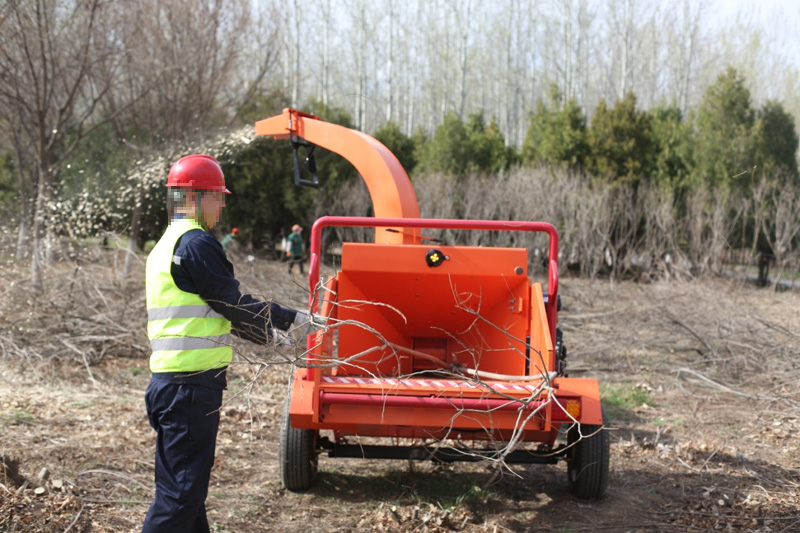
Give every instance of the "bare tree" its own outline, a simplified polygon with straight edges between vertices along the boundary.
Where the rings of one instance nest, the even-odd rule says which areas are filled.
[[[393,0],[388,0],[388,12],[389,26],[387,36],[387,56],[386,60],[387,78],[386,88],[387,92],[386,103],[386,111],[385,120],[388,122],[392,121],[394,113],[394,49],[395,17],[396,19],[395,6]]]
[[[405,104],[403,108],[405,115],[403,123],[406,136],[410,136],[414,133],[414,129],[419,122],[415,121],[416,101],[416,94],[421,80],[418,74],[421,70],[420,65],[421,61],[417,35],[418,28],[414,21],[419,19],[421,15],[421,5],[417,3],[416,10],[411,12],[411,16],[402,26],[402,34],[405,44],[402,48],[402,53],[400,57],[404,60],[403,71],[403,97]]]
[[[466,84],[468,69],[468,50],[469,38],[471,31],[471,0],[466,0],[466,2],[459,2],[459,5],[463,7],[463,11],[459,11],[454,8],[456,12],[456,19],[459,23],[460,36],[459,57],[459,92],[457,109],[460,117],[464,117],[467,94]]]
[[[247,0],[243,0],[239,3],[226,2],[223,20],[227,22],[222,32],[223,46],[231,51],[229,63],[217,63],[228,83],[224,86],[217,106],[223,110],[236,109],[235,113],[231,114],[231,120],[237,118],[243,109],[250,105],[259,94],[265,92],[274,85],[271,81],[271,76],[276,75],[277,61],[281,40],[280,18],[278,14],[279,5],[271,1],[258,3],[258,9],[254,12],[249,11]],[[327,0],[328,10],[331,0]]]
[[[774,183],[769,194],[769,202],[773,208],[772,216],[761,218],[761,225],[763,234],[774,254],[778,282],[788,265],[793,261],[793,256],[797,256],[797,251],[792,249],[792,243],[796,241],[800,231],[800,195],[794,187],[781,187]],[[779,285],[776,281],[776,290]]]
[[[632,74],[633,51],[634,43],[633,12],[633,0],[625,0],[621,14],[613,6],[618,6],[618,3],[612,3],[612,17],[615,19],[613,28],[615,33],[619,35],[619,77],[617,99],[623,99],[630,90],[630,86]]]
[[[292,30],[291,35],[292,80],[291,103],[292,107],[298,107],[300,92],[300,62],[301,22],[301,15],[297,0],[292,0],[291,5]]]
[[[368,7],[367,3],[363,0],[356,0],[354,4],[355,13],[354,13],[356,25],[354,39],[355,67],[353,73],[355,81],[354,106],[354,120],[356,129],[365,129],[366,118],[367,82],[368,46],[367,48],[368,35],[370,32],[370,23],[367,11]]]
[[[506,138],[507,143],[515,146],[520,145],[524,137],[523,122],[527,115],[527,109],[528,95],[525,90],[526,78],[530,77],[531,87],[535,82],[536,75],[531,58],[531,50],[535,48],[535,43],[537,35],[535,7],[528,5],[527,9],[530,13],[530,17],[524,16],[527,12],[519,0],[509,0],[508,9],[510,24],[500,26],[499,31],[505,30],[503,52],[504,57],[501,63],[505,65],[502,77],[506,90],[500,92],[505,98],[504,113],[500,113],[501,125],[508,132]]]
[[[113,44],[101,31],[101,19],[104,3],[99,0],[66,3],[53,0],[20,1],[10,0],[4,5],[0,19],[3,38],[0,42],[0,116],[5,122],[19,126],[19,141],[14,145],[18,161],[35,163],[37,184],[32,216],[32,286],[42,291],[40,244],[43,238],[48,245],[45,257],[49,259],[53,228],[47,222],[46,212],[53,197],[53,185],[60,166],[79,144],[100,123],[94,120],[98,105],[104,99],[115,79],[96,75],[99,66],[110,59],[114,52]]]
[[[690,99],[690,89],[699,60],[698,54],[701,35],[700,30],[704,6],[703,2],[696,3],[689,0],[684,0],[680,18],[676,21],[670,21],[672,29],[669,33],[669,50],[671,77],[673,88],[673,99],[684,115],[688,112]]]
[[[198,4],[188,1],[164,3],[156,0],[132,0],[117,4],[114,13],[118,38],[126,52],[120,56],[118,67],[129,74],[130,82],[111,91],[106,100],[118,136],[136,160],[151,159],[156,152],[161,153],[166,145],[177,151],[181,142],[192,142],[216,124],[226,122],[230,125],[243,107],[250,103],[262,87],[263,81],[274,65],[278,38],[274,15],[268,8],[256,14],[255,21],[251,16],[249,3],[245,0]],[[139,162],[131,180],[129,195],[133,200],[129,250],[123,270],[123,278],[127,277],[138,240],[143,207],[148,186]],[[190,37],[197,34],[204,35],[203,44],[198,44]],[[126,113],[117,113],[125,105],[131,106]]]
[[[10,137],[10,141],[17,159],[16,166],[18,178],[19,210],[19,225],[17,243],[15,255],[18,260],[23,259],[28,249],[27,245],[31,224],[32,205],[31,200],[36,196],[32,193],[38,183],[35,167],[26,159],[31,152],[24,145],[24,140],[22,136],[22,130],[18,124],[8,124],[6,130],[6,136]]]
[[[323,11],[323,41],[322,62],[321,99],[323,105],[327,107],[329,102],[330,82],[330,68],[331,48],[330,44],[331,24],[331,0],[325,0]]]

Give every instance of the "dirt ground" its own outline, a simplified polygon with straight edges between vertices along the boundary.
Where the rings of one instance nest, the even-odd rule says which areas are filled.
[[[511,466],[496,480],[491,464],[438,464],[320,458],[320,476],[315,488],[301,495],[282,489],[277,460],[280,413],[290,366],[262,363],[273,359],[266,349],[240,342],[229,379],[207,506],[214,531],[249,532],[463,531],[468,532],[549,531],[718,531],[800,532],[800,293],[771,291],[720,279],[643,284],[563,278],[560,322],[569,350],[569,374],[600,379],[611,428],[611,471],[607,496],[600,501],[580,501],[567,491],[566,465]],[[30,293],[27,264],[3,262],[0,292],[0,451],[7,465],[0,478],[0,531],[42,531],[115,532],[139,530],[152,495],[154,433],[146,421],[142,396],[149,380],[141,263],[127,283],[118,280],[123,258],[118,251],[82,251],[76,259],[60,262],[46,272],[47,300]],[[305,306],[303,279],[291,279],[283,264],[238,255],[234,263],[246,289],[288,305]]]

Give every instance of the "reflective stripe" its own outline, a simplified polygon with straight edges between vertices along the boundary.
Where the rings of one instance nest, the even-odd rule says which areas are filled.
[[[172,306],[148,309],[148,321],[181,318],[223,318],[223,316],[215,311],[209,305],[186,305],[184,306]]]
[[[214,337],[206,337],[202,338],[196,337],[165,337],[153,339],[150,342],[151,350],[156,351],[189,350],[194,350],[213,349],[230,346],[232,341],[232,337],[229,333]]]

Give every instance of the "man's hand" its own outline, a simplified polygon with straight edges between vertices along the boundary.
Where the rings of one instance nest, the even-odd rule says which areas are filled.
[[[277,329],[272,329],[272,339],[276,348],[280,349],[284,349],[292,347],[294,343],[294,339],[285,332],[281,330]]]
[[[294,326],[302,329],[306,335],[310,334],[326,326],[327,324],[327,318],[311,313],[304,311],[297,311],[297,313],[293,323]]]

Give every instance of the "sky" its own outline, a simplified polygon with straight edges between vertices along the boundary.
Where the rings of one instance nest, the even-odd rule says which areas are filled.
[[[715,0],[709,7],[709,14],[717,13],[720,18],[721,25],[738,20],[743,21],[750,21],[766,30],[782,45],[796,53],[797,59],[796,63],[800,64],[800,38],[798,34],[800,30],[800,0]],[[712,19],[716,18],[712,15]]]

